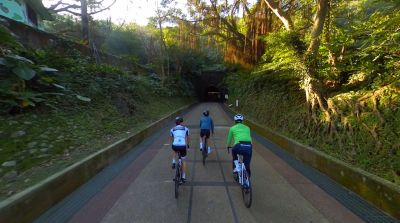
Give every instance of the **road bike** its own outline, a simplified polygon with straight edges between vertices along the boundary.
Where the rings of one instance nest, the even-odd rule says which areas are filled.
[[[175,198],[177,199],[179,194],[178,191],[179,187],[182,183],[182,173],[183,173],[181,153],[178,151],[177,150],[178,161],[175,167],[175,175],[174,179],[175,193]]]
[[[237,158],[239,163],[239,172],[234,172],[234,177],[235,181],[239,183],[241,187],[242,196],[244,203],[247,208],[251,208],[250,207],[252,203],[252,193],[251,182],[247,171],[245,166],[243,162],[243,156],[239,154],[237,154]],[[230,149],[233,147],[228,147],[228,154]]]

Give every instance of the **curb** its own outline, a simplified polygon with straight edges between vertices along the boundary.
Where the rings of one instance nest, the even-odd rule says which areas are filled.
[[[32,222],[49,208],[56,204],[108,165],[123,155],[128,151],[169,122],[177,115],[189,109],[197,103],[193,103],[177,110],[162,118],[157,121],[152,123],[142,130],[133,134],[110,145],[57,173],[49,177],[43,181],[27,189],[8,198],[0,203],[0,223],[14,223]]]
[[[346,163],[313,148],[297,142],[287,137],[277,133],[246,118],[245,122],[251,129],[288,152],[298,159],[330,177],[331,178],[348,189],[354,192],[378,208],[384,211],[388,214],[400,220],[400,187],[384,179],[358,168],[353,167]],[[234,112],[230,107],[224,106],[226,110],[231,113]]]

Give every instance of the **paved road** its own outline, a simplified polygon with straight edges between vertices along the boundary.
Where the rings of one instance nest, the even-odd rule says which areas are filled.
[[[363,221],[340,203],[278,157],[262,144],[255,139],[252,163],[253,203],[250,209],[245,207],[241,198],[240,189],[233,180],[231,172],[231,154],[227,153],[225,144],[228,126],[232,124],[231,118],[225,113],[220,105],[216,103],[204,103],[196,106],[184,116],[184,123],[190,128],[191,138],[191,147],[188,151],[188,181],[184,186],[179,188],[180,192],[178,200],[174,198],[174,188],[172,179],[174,172],[170,167],[171,153],[168,137],[169,126],[131,152],[132,160],[118,161],[126,163],[120,167],[110,170],[113,174],[106,183],[91,182],[92,186],[86,186],[92,195],[75,194],[44,215],[36,222],[101,222],[105,223],[130,222],[189,222],[193,223],[218,222],[280,222],[284,223],[293,222],[313,222],[317,223],[332,222],[349,222],[354,223]],[[209,109],[215,123],[215,133],[210,144],[215,149],[209,156],[205,167],[201,162],[201,154],[198,149],[199,143],[199,135],[198,122],[202,112],[205,108]],[[101,173],[96,178],[102,178]]]

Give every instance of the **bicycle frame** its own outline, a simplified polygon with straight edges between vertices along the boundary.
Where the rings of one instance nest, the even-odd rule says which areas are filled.
[[[243,187],[245,186],[244,177],[246,169],[244,164],[243,162],[242,155],[238,154],[237,155],[238,161],[241,168],[239,169],[241,170],[239,174],[238,172],[238,178],[239,184]]]

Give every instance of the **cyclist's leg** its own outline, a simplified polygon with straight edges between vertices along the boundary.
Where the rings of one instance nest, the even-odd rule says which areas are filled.
[[[185,181],[186,179],[186,173],[187,167],[185,159],[186,160],[187,153],[187,149],[184,149],[180,151],[181,155],[182,163],[182,177]]]
[[[207,147],[209,147],[205,149],[207,149],[208,152],[209,150],[208,149],[210,146],[211,145],[210,142],[211,144],[210,139],[210,130],[207,129],[205,132],[205,137],[207,140]]]
[[[172,167],[174,170],[176,163],[176,159],[177,153],[174,148],[174,146],[172,146]]]
[[[234,145],[232,149],[232,159],[233,157],[232,164],[233,170],[237,169],[236,168],[235,161],[237,162],[237,156],[239,153],[240,148],[240,144],[239,143],[235,145]]]
[[[251,175],[250,164],[252,156],[252,147],[249,148],[246,148],[241,150],[241,154],[243,155],[243,162],[248,173],[249,178]]]
[[[202,150],[204,146],[205,141],[203,140],[205,140],[205,136],[204,131],[203,129],[200,129],[200,150]]]

